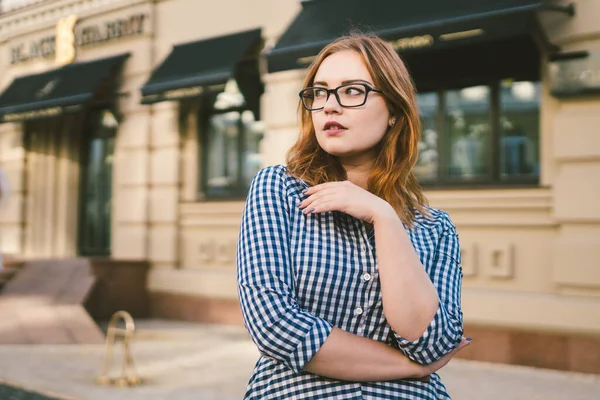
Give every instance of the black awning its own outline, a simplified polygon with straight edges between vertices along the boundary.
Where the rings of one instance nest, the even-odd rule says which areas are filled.
[[[109,101],[116,91],[117,77],[129,53],[116,56],[87,62],[74,63],[43,73],[16,78],[0,96],[0,122],[18,121],[36,118],[50,117],[80,110],[88,103],[92,101]]]
[[[142,88],[142,103],[147,104],[198,96],[211,86],[217,85],[221,87],[227,80],[233,76],[237,65],[245,59],[254,57],[254,61],[258,63],[257,56],[261,42],[261,29],[255,29],[234,34],[212,38],[174,46],[172,51],[153,73],[148,81]]]
[[[348,33],[352,28],[367,33],[374,33],[390,42],[405,59],[413,55],[429,53],[445,49],[515,40],[516,45],[523,36],[530,38],[537,27],[535,12],[543,6],[544,0],[497,0],[493,1],[471,0],[420,0],[410,1],[388,0],[315,0],[302,2],[303,9],[267,56],[269,73],[292,69],[305,68],[315,55],[328,43],[335,38]]]

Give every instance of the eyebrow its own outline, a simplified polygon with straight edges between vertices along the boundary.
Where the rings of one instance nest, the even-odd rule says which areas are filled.
[[[349,80],[346,80],[341,82],[342,86],[343,85],[354,83],[365,83],[371,86],[373,86],[373,84],[368,81],[360,79],[353,79]],[[322,81],[315,81],[317,82],[313,82],[313,85],[323,86],[327,87],[328,85],[326,82]]]

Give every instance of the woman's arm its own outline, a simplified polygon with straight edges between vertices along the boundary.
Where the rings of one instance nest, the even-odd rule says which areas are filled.
[[[463,326],[460,299],[462,275],[460,264],[460,247],[455,227],[446,213],[437,211],[441,222],[441,233],[437,240],[435,254],[430,254],[425,269],[421,264],[402,226],[392,218],[381,220],[376,231],[377,249],[380,265],[380,274],[385,315],[395,333],[401,350],[412,359],[422,364],[429,364],[441,358],[459,345],[463,336]],[[434,295],[439,301],[433,310],[432,305]],[[416,269],[424,273],[418,276],[413,275]],[[423,274],[427,277],[428,283],[423,282]],[[432,287],[436,294],[431,293]]]
[[[375,232],[376,248],[381,284],[384,313],[388,322],[394,331],[409,340],[416,340],[423,334],[435,315],[439,305],[438,294],[431,280],[416,253],[401,221],[392,207],[387,203],[374,216],[373,224]]]
[[[461,284],[460,253],[457,233],[447,214],[437,211],[442,227],[435,254],[428,254],[426,266],[422,265],[400,220],[391,205],[382,199],[350,182],[346,181],[325,183],[311,187],[305,193],[308,197],[299,204],[304,213],[320,213],[334,210],[343,212],[374,225],[384,313],[389,324],[395,332],[401,351],[410,358],[422,364],[430,364],[450,353],[460,345],[463,331],[460,297]]]
[[[375,381],[399,379],[407,379],[425,381],[429,381],[428,375],[433,373],[444,367],[454,356],[458,352],[470,344],[471,339],[463,338],[457,347],[437,360],[427,365],[422,365],[411,361],[397,350],[383,343],[349,333],[335,327],[321,348],[305,366],[305,370],[322,376],[351,381]]]
[[[399,351],[382,343],[354,335],[332,327],[330,323],[301,309],[296,301],[289,246],[289,213],[282,169],[275,168],[262,169],[252,183],[242,220],[238,246],[237,265],[238,290],[245,324],[253,340],[261,353],[282,363],[292,370],[298,372],[305,370],[320,375],[343,380],[382,380],[407,378],[427,375],[427,370],[413,363]]]
[[[319,350],[304,367],[305,370],[318,375],[342,380],[355,381],[375,381],[414,378],[421,378],[427,375],[428,371],[422,366],[410,360],[399,351],[383,343],[346,332],[338,328],[334,328],[325,342]]]

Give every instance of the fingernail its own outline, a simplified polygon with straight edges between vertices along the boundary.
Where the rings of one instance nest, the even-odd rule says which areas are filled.
[[[466,340],[470,342],[472,339],[471,337],[467,337]]]
[[[305,195],[307,193],[308,189],[306,189],[302,191],[302,194]]]
[[[315,208],[310,208],[309,212],[312,213],[315,211]]]

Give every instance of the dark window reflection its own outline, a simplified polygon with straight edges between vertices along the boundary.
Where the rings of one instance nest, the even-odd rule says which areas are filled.
[[[437,93],[423,93],[418,95],[417,100],[421,120],[422,130],[421,138],[418,145],[419,149],[419,156],[414,171],[415,175],[420,182],[428,182],[436,180],[438,171],[438,132],[436,120],[438,105],[438,97]]]
[[[450,177],[465,180],[484,178],[489,174],[490,165],[488,159],[491,132],[490,125],[490,88],[486,86],[476,86],[446,92],[446,125],[448,137],[449,173]]]
[[[539,177],[539,117],[540,95],[540,83],[524,81],[518,82],[507,81],[502,83],[500,93],[500,175],[502,179],[514,177]]]
[[[202,153],[205,160],[204,181],[203,190],[206,197],[237,197],[244,196],[249,188],[251,181],[260,168],[259,145],[264,133],[264,125],[261,121],[257,121],[253,112],[245,108],[246,103],[234,80],[230,80],[224,92],[218,95],[214,104],[214,114],[210,117],[207,132],[207,139]]]

